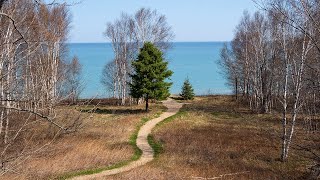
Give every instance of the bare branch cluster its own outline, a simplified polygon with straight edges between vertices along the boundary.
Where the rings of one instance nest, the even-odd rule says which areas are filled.
[[[164,15],[160,15],[157,11],[144,8],[140,8],[134,15],[130,15],[123,13],[119,19],[115,20],[115,22],[107,24],[107,28],[104,35],[111,41],[115,56],[113,62],[107,64],[103,73],[102,81],[104,85],[106,85],[107,89],[113,91],[113,97],[121,100],[121,104],[124,105],[129,95],[129,91],[128,82],[131,82],[129,75],[132,72],[131,61],[136,58],[140,48],[142,47],[145,42],[152,42],[162,51],[166,51],[170,46],[170,42],[173,38],[173,34],[171,28],[168,24]]]
[[[284,162],[288,157],[290,145],[292,141],[299,113],[303,114],[304,120],[310,122],[317,123],[320,110],[320,53],[319,48],[320,36],[320,3],[316,0],[273,0],[256,2],[263,10],[251,15],[245,12],[241,21],[237,27],[234,39],[230,45],[226,45],[221,52],[221,60],[220,62],[229,81],[229,85],[233,87],[238,100],[248,104],[252,110],[262,113],[269,113],[273,110],[282,112],[282,147],[281,158]],[[317,130],[317,126],[311,126],[307,129]]]
[[[34,138],[32,136],[40,134],[35,133],[31,136],[32,132],[36,132],[40,130],[35,126],[45,122],[55,133],[60,132],[69,132],[74,129],[74,126],[79,125],[78,117],[69,125],[57,121],[61,116],[57,110],[57,105],[64,97],[64,93],[67,76],[69,74],[73,75],[79,73],[79,63],[75,59],[70,65],[64,61],[66,48],[65,43],[68,33],[70,21],[67,7],[63,4],[55,4],[47,5],[39,1],[27,0],[2,0],[0,3],[0,65],[0,160],[1,166],[0,175],[13,169],[17,164],[16,160],[21,159],[21,155],[26,154],[31,151],[27,141]],[[73,73],[69,73],[68,66],[74,69]],[[78,94],[72,88],[73,93]]]

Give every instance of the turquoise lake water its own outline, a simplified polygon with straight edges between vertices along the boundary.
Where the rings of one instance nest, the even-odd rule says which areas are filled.
[[[220,68],[217,62],[220,56],[220,51],[224,43],[220,42],[194,42],[190,43],[183,42],[179,43],[173,43],[172,49],[167,52],[166,58],[169,62],[169,69],[173,71],[174,73],[170,81],[174,83],[171,89],[171,94],[177,94],[181,91],[181,87],[186,77],[190,77],[189,78],[197,95],[216,94],[230,94],[231,90],[226,86],[226,82],[221,73]],[[84,89],[81,95],[82,98],[103,97],[107,97],[108,95],[100,82],[103,66],[113,58],[113,51],[110,43],[70,43],[69,48],[70,53],[69,57],[77,56],[83,67],[82,74]]]

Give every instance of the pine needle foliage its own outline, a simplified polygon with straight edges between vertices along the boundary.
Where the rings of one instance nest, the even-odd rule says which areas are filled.
[[[188,78],[187,79],[186,78],[182,87],[182,90],[180,96],[185,100],[190,100],[194,99],[195,93],[194,95],[194,90]]]
[[[130,95],[135,98],[144,98],[146,102],[146,111],[148,111],[148,100],[151,99],[161,100],[165,99],[170,96],[169,90],[172,84],[171,83],[164,81],[174,73],[168,69],[168,62],[164,60],[162,52],[150,42],[146,42],[141,49],[137,59],[131,63],[134,69],[134,74],[130,75],[132,79],[132,83],[130,83]]]

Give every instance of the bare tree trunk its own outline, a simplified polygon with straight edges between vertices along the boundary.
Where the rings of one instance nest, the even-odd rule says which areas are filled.
[[[305,63],[306,57],[309,51],[312,47],[311,48],[311,43],[309,40],[305,40],[307,39],[307,37],[306,35],[303,43],[303,47],[300,65],[299,64],[299,69],[296,75],[296,77],[292,77],[295,82],[295,92],[294,103],[292,111],[292,119],[289,136],[287,138],[285,154],[285,160],[288,156],[288,154],[293,135],[295,128],[297,114],[299,110],[300,106],[298,104],[300,100],[300,96],[302,85],[302,75],[303,77]]]
[[[4,140],[4,144],[8,144],[9,136],[9,121],[8,112],[7,111],[9,110],[6,110],[5,117],[5,133]]]
[[[284,90],[282,102],[283,108],[282,126],[283,131],[282,134],[282,143],[281,160],[284,161],[285,161],[287,157],[287,148],[286,150],[287,144],[287,98],[288,82],[289,68],[288,70],[289,63],[287,59],[287,55],[285,55],[285,64],[286,62],[285,73]],[[284,48],[286,51],[286,47],[284,44]]]
[[[148,112],[149,106],[149,95],[147,93],[146,97],[145,102],[146,100],[146,106],[145,111]]]
[[[235,95],[237,101],[238,99],[238,78],[235,78]]]

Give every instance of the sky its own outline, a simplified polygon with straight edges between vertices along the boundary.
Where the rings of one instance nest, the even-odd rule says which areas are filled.
[[[81,3],[70,7],[70,11],[72,15],[71,31],[70,32],[69,42],[76,43],[84,43],[93,42],[98,43],[109,42],[109,40],[103,36],[107,23],[119,18],[122,12],[133,14],[139,9],[143,7],[148,8],[155,9],[161,14],[166,15],[168,24],[172,27],[172,29],[175,35],[174,42],[197,42],[220,41],[231,41],[234,34],[234,29],[241,19],[244,9],[252,13],[257,10],[255,4],[250,0],[82,0]]]

